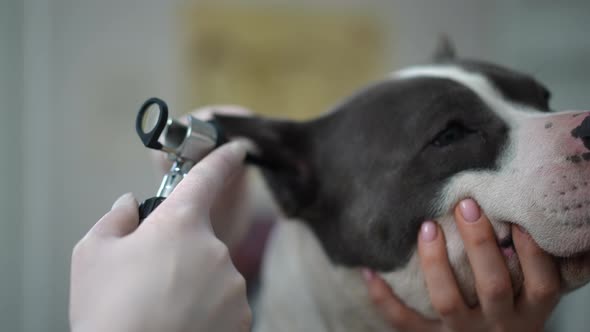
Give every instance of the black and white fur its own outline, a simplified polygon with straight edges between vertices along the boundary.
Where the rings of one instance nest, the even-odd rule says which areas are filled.
[[[473,277],[451,213],[454,206],[461,198],[474,197],[491,220],[500,242],[510,247],[510,222],[523,226],[544,250],[558,257],[565,291],[581,286],[590,279],[590,185],[590,148],[590,112],[550,112],[548,90],[530,76],[488,63],[456,58],[447,43],[433,64],[401,70],[362,90],[318,119],[302,122],[261,118],[217,117],[230,136],[243,136],[255,142],[262,157],[272,166],[263,170],[263,175],[279,204],[291,222],[279,223],[268,246],[264,264],[263,287],[256,330],[261,331],[374,331],[387,330],[368,299],[358,268],[365,266],[378,270],[404,302],[428,316],[433,314],[416,254],[417,235],[421,222],[428,219],[437,219],[446,235],[448,254],[466,301],[476,305]],[[522,277],[517,254],[506,256],[515,291],[522,285]]]

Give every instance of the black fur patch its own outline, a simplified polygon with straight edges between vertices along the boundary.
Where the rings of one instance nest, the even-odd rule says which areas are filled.
[[[571,132],[571,134],[574,138],[578,138],[582,140],[584,144],[585,147],[590,150],[590,116],[587,116],[578,127],[574,128]]]
[[[582,159],[579,155],[574,155],[566,157],[566,160],[571,162],[574,163],[579,163],[583,160]]]
[[[457,60],[456,64],[469,71],[473,71],[481,74],[488,78],[497,89],[501,92],[503,96],[510,101],[530,106],[539,111],[550,112],[551,110],[549,103],[551,95],[548,89],[533,78],[533,77],[492,64],[474,60]]]

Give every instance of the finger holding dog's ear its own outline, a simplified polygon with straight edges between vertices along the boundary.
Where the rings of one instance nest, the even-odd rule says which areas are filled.
[[[560,282],[560,275],[556,263],[552,257],[546,253],[534,242],[529,234],[517,226],[512,226],[513,241],[518,255],[524,278],[523,288],[517,304],[520,311],[529,315],[539,317],[547,317],[555,307],[558,301],[561,287]]]
[[[243,166],[243,161],[246,154],[246,145],[240,141],[225,144],[207,155],[202,161],[195,165],[170,195],[147,219],[153,219],[152,223],[177,224],[197,224],[194,220],[208,220],[211,208],[213,204],[224,187]]]
[[[497,245],[496,237],[492,226],[475,201],[471,199],[464,199],[455,209],[455,218],[461,236],[463,240],[468,259],[474,274],[479,301],[485,316],[490,323],[504,320],[514,311],[513,294],[511,281],[506,263]]]

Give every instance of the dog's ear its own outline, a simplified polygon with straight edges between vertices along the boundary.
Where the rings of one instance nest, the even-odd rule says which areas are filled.
[[[305,123],[261,117],[250,117],[223,115],[215,115],[215,119],[222,129],[227,137],[231,138],[240,137],[246,138],[255,144],[257,151],[250,152],[252,161],[260,167],[263,175],[279,204],[287,216],[297,217],[300,211],[313,200],[315,188],[314,184],[308,143],[310,138],[307,132]]]
[[[437,63],[441,63],[450,61],[456,59],[456,53],[455,48],[453,43],[447,35],[443,33],[439,38],[437,46],[435,52],[433,56],[433,60]]]

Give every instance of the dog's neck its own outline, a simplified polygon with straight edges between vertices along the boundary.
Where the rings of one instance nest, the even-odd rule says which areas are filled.
[[[375,310],[374,305],[369,298],[366,286],[359,269],[352,269],[334,265],[327,256],[314,234],[305,223],[288,220],[278,222],[268,245],[263,274],[264,287],[258,306],[261,316],[256,331],[263,332],[280,330],[286,328],[302,331],[391,331],[391,328]],[[381,274],[393,288],[396,294],[407,305],[421,313],[431,317],[434,316],[419,266],[418,257],[412,257],[405,268],[399,271]]]

